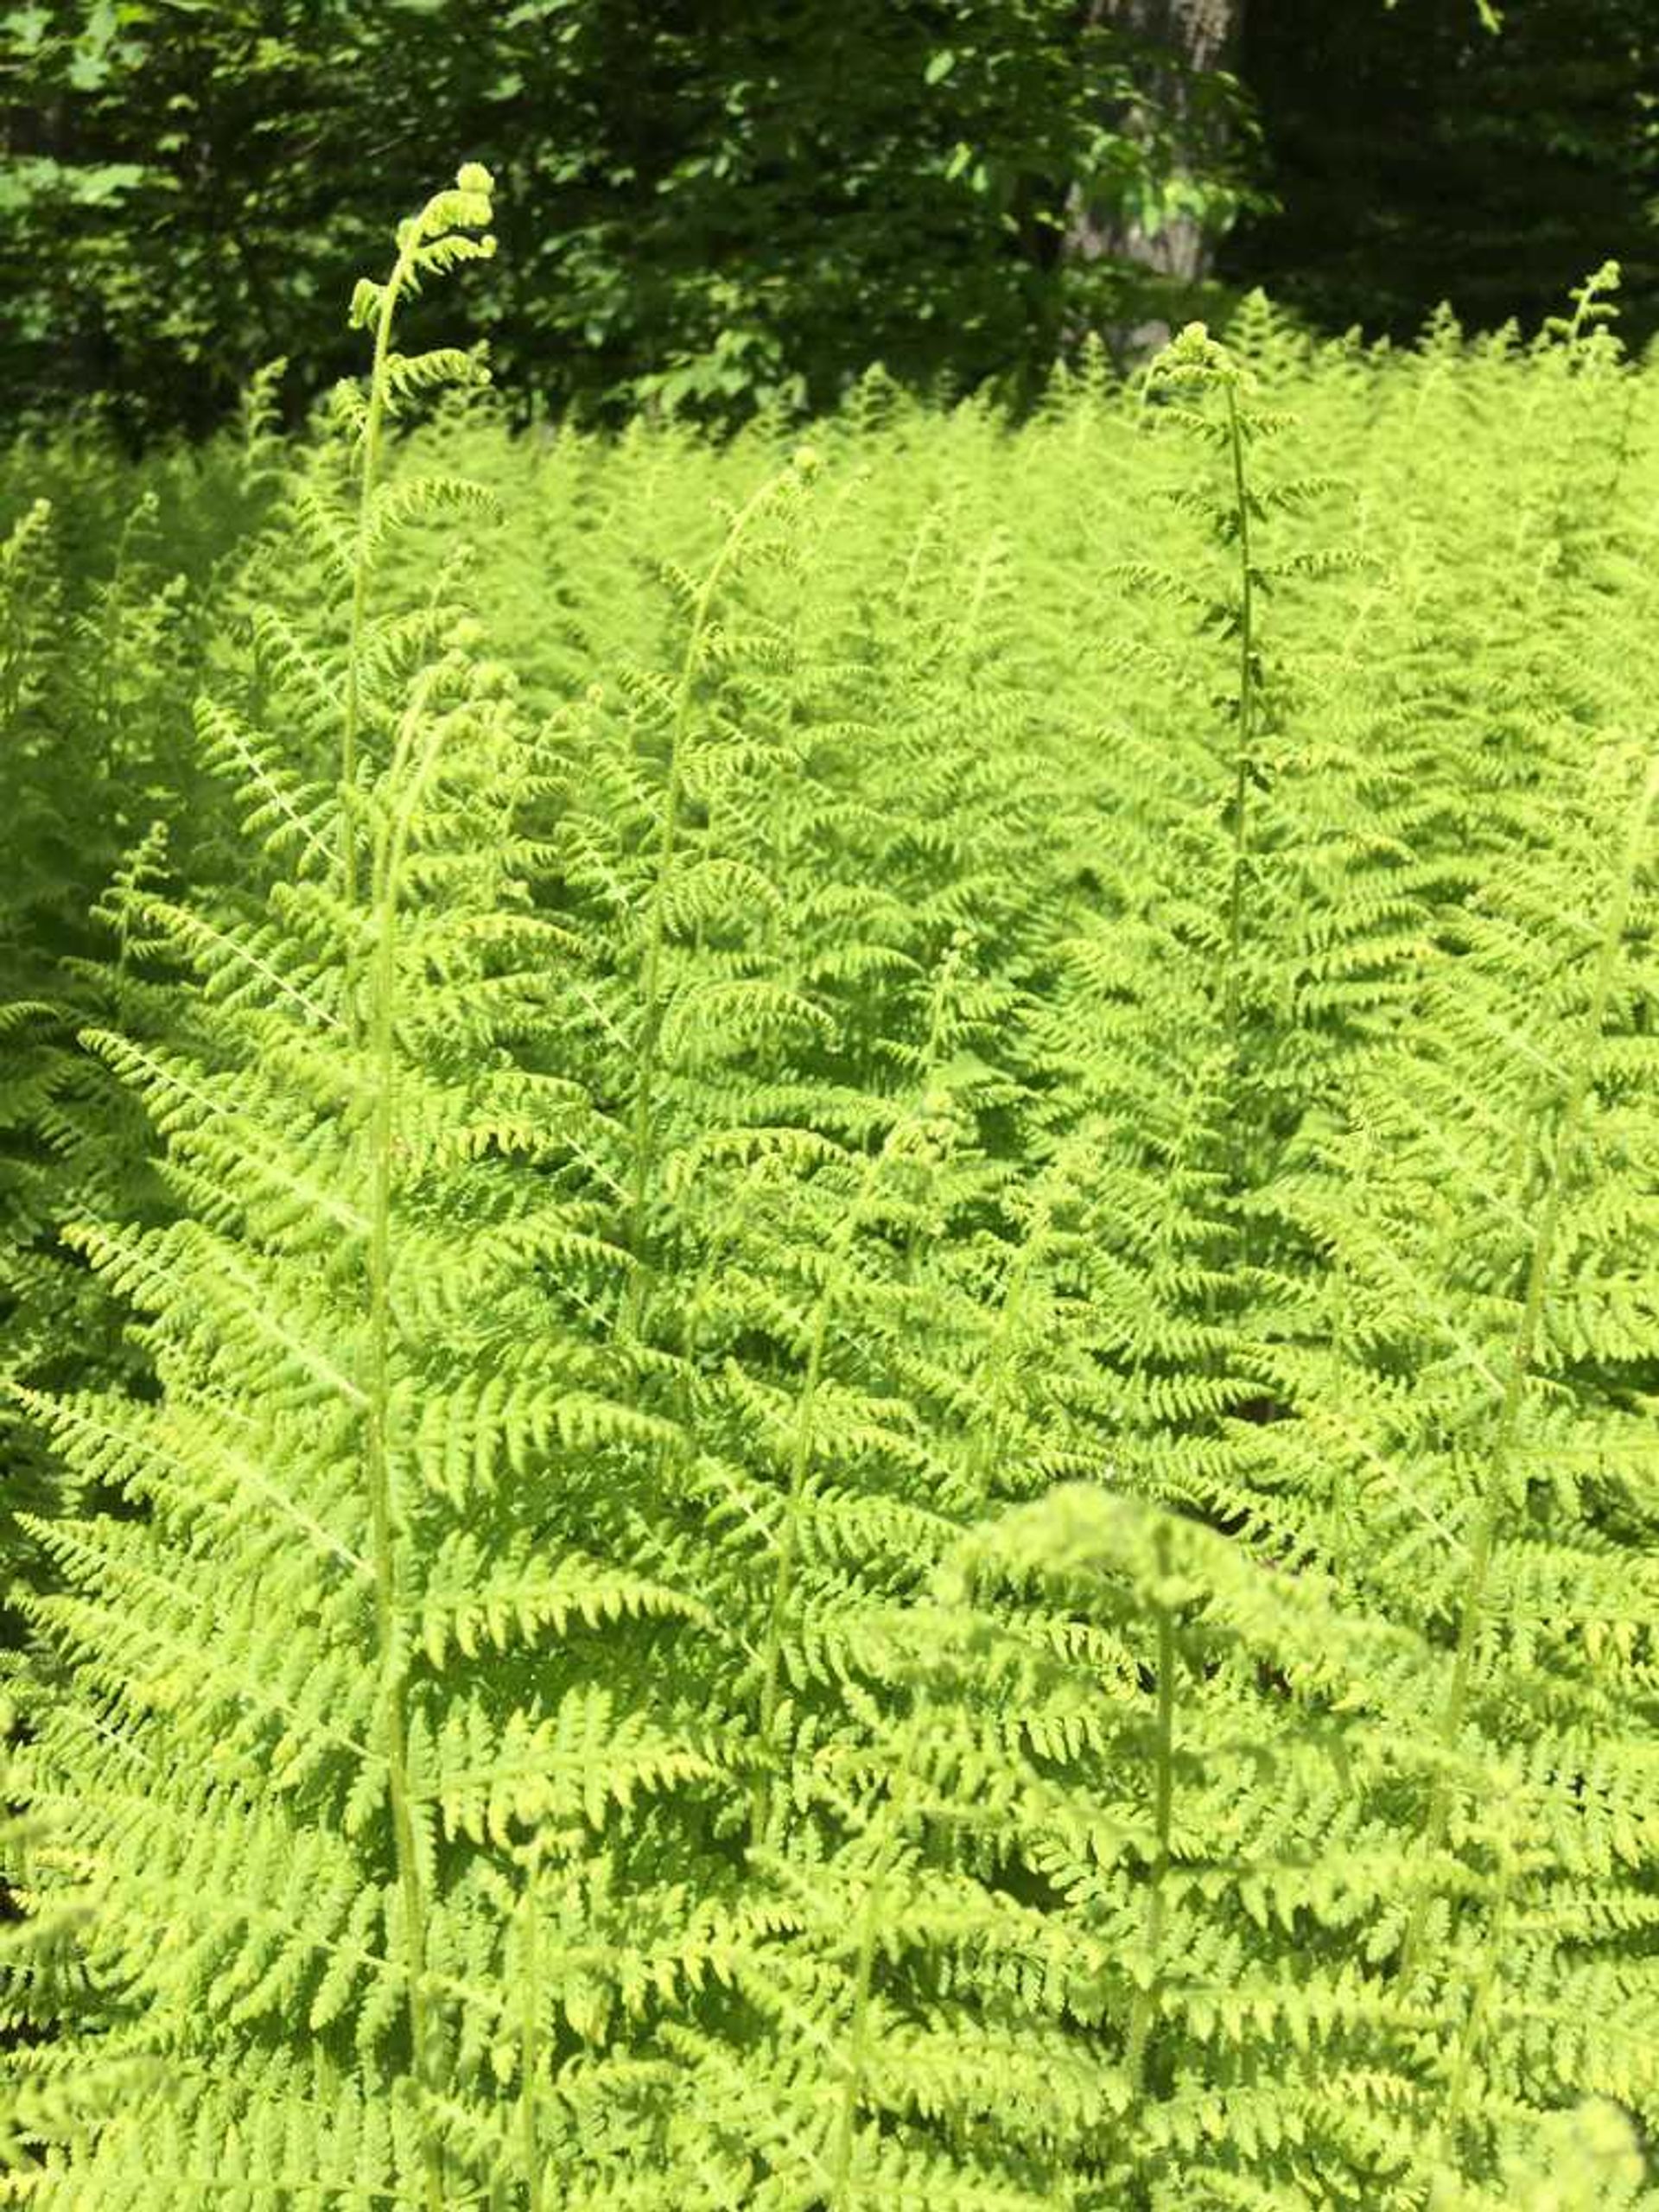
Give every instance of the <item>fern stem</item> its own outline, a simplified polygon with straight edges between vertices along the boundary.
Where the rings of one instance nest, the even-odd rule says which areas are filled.
[[[1440,2146],[1448,2151],[1452,2145],[1484,2027],[1486,2015],[1498,1980],[1510,1906],[1514,1872],[1513,1853],[1506,1841],[1497,1891],[1483,1945],[1481,1967],[1471,1994],[1456,2050],[1438,2132]]]
[[[428,1910],[409,1774],[409,1709],[391,1445],[392,1166],[396,1128],[398,899],[408,836],[444,735],[442,716],[434,716],[419,766],[410,774],[409,760],[440,672],[430,668],[416,682],[385,779],[391,805],[376,839],[372,897],[373,938],[367,1033],[372,1103],[368,1130],[370,1185],[366,1255],[367,1323],[364,1383],[363,1467],[371,1524],[377,1651],[387,1772],[387,1794],[408,1974],[406,2011],[412,2073],[419,2095],[436,2088],[433,2026],[427,2010]],[[369,546],[381,440],[390,391],[391,340],[397,300],[416,264],[422,237],[420,219],[410,219],[399,228],[397,261],[378,295],[359,490],[340,759],[340,855],[344,902],[349,911],[359,899],[356,808],[362,706],[361,671],[370,582]],[[442,2148],[422,2113],[420,2130],[427,2212],[443,2212],[446,2184]],[[352,950],[346,959],[346,1012],[353,1042],[359,1039]]]
[[[1248,807],[1255,702],[1254,596],[1249,502],[1245,468],[1244,442],[1234,378],[1230,374],[1224,380],[1227,430],[1233,481],[1240,569],[1239,626],[1240,629],[1239,691],[1236,715],[1232,832],[1233,850],[1229,897],[1226,1014],[1229,1039],[1236,1058],[1240,1014],[1240,964],[1243,938],[1243,887],[1249,852]]]
[[[380,1678],[388,1802],[407,1963],[406,2013],[414,2080],[423,2093],[435,2088],[434,2038],[426,2002],[428,1914],[409,1775],[409,1714],[390,1433],[392,1248],[392,1177],[397,1097],[396,1016],[398,895],[408,830],[443,733],[436,722],[423,761],[378,840],[373,899],[375,950],[371,978],[369,1047],[373,1103],[369,1125],[370,1179],[366,1277],[367,1304],[363,1460],[371,1524],[378,1671]],[[429,2212],[444,2212],[444,2163],[440,2145],[423,2126],[423,2187]],[[413,695],[388,777],[394,789],[432,688],[435,672],[429,671]]]
[[[1160,1967],[1165,1918],[1165,1885],[1171,1863],[1176,1655],[1174,1617],[1169,1607],[1155,1605],[1158,1640],[1158,1677],[1154,1750],[1154,1850],[1147,1891],[1144,1936],[1151,1977],[1146,1988],[1138,1992],[1132,2011],[1127,2056],[1128,2070],[1137,2091],[1146,2087],[1146,2050],[1155,2012],[1157,1980]],[[1167,1535],[1160,1530],[1156,1540],[1160,1573],[1167,1574]]]
[[[1026,1296],[1046,1239],[1046,1223],[1040,1230],[1028,1233],[1017,1249],[1004,1284],[1003,1295],[979,1380],[989,1410],[988,1417],[977,1430],[969,1451],[969,1464],[977,1496],[982,1499],[1007,1440],[1009,1427],[1008,1403],[1025,1314]]]
[[[645,1222],[656,1172],[655,1087],[664,1010],[662,976],[669,900],[677,855],[684,779],[684,752],[690,728],[696,679],[715,597],[752,520],[782,484],[794,479],[792,467],[764,480],[738,512],[694,601],[691,623],[674,696],[664,792],[640,982],[641,1010],[632,1127],[632,1161],[627,1202],[627,1243],[636,1264],[626,1294],[624,1325],[630,1332],[637,1326],[645,1245]]]
[[[831,2159],[828,2198],[829,2212],[849,2212],[855,2200],[851,2190],[857,2119],[866,2065],[876,1944],[885,1894],[884,1877],[878,1867],[868,1884],[860,1918],[859,1944],[855,1969],[854,2002],[849,2030],[848,2053]]]
[[[966,652],[976,634],[997,561],[1006,549],[1006,539],[999,528],[983,544],[976,565],[972,587],[954,636],[953,650],[957,652]]]
[[[897,596],[897,611],[901,617],[908,614],[923,556],[930,539],[940,524],[938,508],[930,507],[925,511],[912,539]]]
[[[929,1693],[923,1689],[912,1710],[908,1726],[899,1739],[899,1756],[887,1800],[874,1817],[886,1832],[880,1837],[861,1909],[847,2056],[832,2152],[827,2199],[828,2212],[851,2212],[856,2200],[852,2187],[857,2119],[867,2071],[876,1954],[883,1913],[887,1904],[891,1877],[899,1870],[912,1808],[915,1751],[931,1724]]]
[[[1440,1722],[1437,1739],[1443,1752],[1454,1751],[1465,1724],[1476,1650],[1520,1416],[1545,1317],[1553,1260],[1593,1068],[1627,925],[1650,813],[1659,795],[1659,757],[1656,757],[1644,778],[1627,825],[1624,849],[1597,954],[1587,1011],[1565,1099],[1529,1262],[1522,1313],[1510,1351],[1462,1599],[1452,1675]],[[1402,1950],[1401,1972],[1408,1978],[1418,1963],[1431,1897],[1428,1884],[1433,1860],[1444,1845],[1454,1792],[1444,1777],[1434,1789],[1424,1835],[1424,1877]]]
[[[769,1757],[780,1694],[781,1656],[784,1624],[792,1590],[804,1495],[811,1463],[814,1415],[839,1267],[850,1240],[844,1232],[835,1249],[830,1274],[815,1307],[805,1373],[792,1436],[787,1491],[761,1658],[761,1684],[758,1713],[758,1730],[763,1758]],[[771,1777],[763,1765],[752,1792],[752,1835],[758,1840],[764,1839],[771,1819]]]
[[[785,1505],[761,1656],[758,1727],[763,1761],[752,1793],[751,1834],[757,1841],[765,1838],[771,1817],[771,1777],[764,1761],[769,1757],[779,1700],[784,1624],[792,1592],[806,1490],[812,1462],[815,1414],[830,1329],[854,1245],[898,1135],[910,1123],[908,1118],[893,1124],[878,1153],[868,1156],[857,1191],[841,1217],[810,1324],[806,1368],[791,1440]],[[930,1081],[945,1031],[946,985],[960,958],[955,947],[941,962],[939,981],[931,999],[925,1059]]]
[[[521,1905],[520,2132],[527,2191],[527,2212],[543,2212],[544,2204],[536,2094],[540,2064],[540,1980],[537,1910],[539,1846],[532,1846],[526,1866],[524,1896]]]
[[[824,1280],[814,1308],[808,1344],[807,1363],[791,1438],[785,1502],[760,1662],[761,1680],[757,1724],[763,1759],[769,1757],[781,1692],[782,1643],[786,1616],[792,1592],[807,1485],[812,1464],[815,1415],[830,1330],[851,1250],[892,1143],[891,1133],[880,1152],[869,1157],[855,1199],[843,1214],[827,1262]],[[752,1791],[751,1830],[754,1840],[764,1840],[771,1818],[771,1776],[763,1764]]]
[[[929,997],[929,1021],[923,1063],[930,1071],[938,1067],[944,1058],[945,1038],[950,1018],[951,987],[963,966],[964,938],[959,934],[938,964]],[[922,1224],[913,1219],[905,1236],[905,1272],[907,1281],[914,1278],[921,1243]]]

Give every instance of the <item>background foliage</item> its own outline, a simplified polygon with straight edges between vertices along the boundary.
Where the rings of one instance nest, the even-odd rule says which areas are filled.
[[[907,380],[1021,373],[1052,353],[1067,320],[1100,321],[1121,302],[1122,272],[1076,266],[1059,253],[1067,194],[1080,182],[1154,206],[1171,165],[1155,111],[1133,137],[1113,126],[1138,47],[1124,32],[1081,25],[1072,0],[855,0],[822,11],[773,3],[715,11],[681,0],[522,0],[488,15],[419,0],[367,10],[337,0],[39,0],[3,17],[9,138],[0,283],[21,309],[3,366],[15,403],[110,390],[129,421],[205,425],[262,359],[291,353],[315,391],[349,361],[337,300],[368,246],[365,213],[419,197],[435,143],[473,148],[499,175],[503,253],[476,306],[504,385],[559,405],[620,407],[652,396],[725,412],[772,400],[823,405],[875,358]],[[1218,219],[1237,202],[1225,165],[1189,189]],[[1214,83],[1205,98],[1236,107],[1230,85]]]
[[[498,175],[503,248],[471,322],[518,404],[617,416],[645,402],[730,422],[766,404],[823,408],[874,359],[908,385],[997,383],[1023,397],[1089,327],[1115,333],[1217,307],[1213,285],[1160,282],[1147,265],[1170,226],[1196,226],[1211,245],[1249,215],[1223,270],[1235,290],[1261,280],[1319,320],[1408,331],[1445,296],[1476,325],[1539,314],[1609,252],[1625,260],[1630,334],[1650,327],[1656,28],[1642,0],[1519,0],[1495,39],[1465,0],[1244,8],[1239,37],[1213,49],[1239,70],[1185,64],[1185,0],[866,0],[713,9],[697,0],[518,0],[485,14],[437,0],[24,0],[1,13],[0,387],[14,417],[101,395],[128,431],[207,428],[264,361],[289,355],[289,419],[350,363],[338,302],[372,240],[369,213],[418,199],[435,145],[473,149]],[[1075,250],[1081,207],[1116,250],[1097,259]]]
[[[1645,0],[1595,0],[1594,5],[1512,0],[1496,39],[1438,0],[1400,0],[1393,9],[1323,8],[1298,3],[1246,8],[1239,65],[1259,108],[1266,150],[1265,177],[1279,212],[1248,218],[1223,250],[1223,268],[1328,326],[1412,336],[1427,308],[1446,296],[1471,327],[1492,327],[1512,314],[1533,327],[1600,257],[1617,256],[1625,270],[1625,336],[1639,346],[1659,323],[1659,13]]]

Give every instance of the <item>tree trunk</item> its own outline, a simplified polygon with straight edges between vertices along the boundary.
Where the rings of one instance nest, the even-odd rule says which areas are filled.
[[[1221,126],[1197,97],[1197,79],[1225,65],[1242,26],[1243,0],[1085,0],[1084,28],[1116,29],[1148,50],[1136,62],[1137,84],[1144,92],[1115,118],[1116,128],[1132,139],[1165,138],[1169,175],[1176,178],[1203,175],[1222,149]],[[1085,264],[1106,257],[1129,264],[1154,279],[1192,286],[1209,274],[1216,238],[1198,214],[1177,211],[1151,231],[1116,205],[1092,203],[1080,185],[1071,193],[1065,251]],[[1169,340],[1168,321],[1155,318],[1110,333],[1116,349],[1134,356],[1153,350]]]

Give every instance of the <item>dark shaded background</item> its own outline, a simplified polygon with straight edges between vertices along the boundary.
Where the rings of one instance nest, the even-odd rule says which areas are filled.
[[[1510,0],[1498,39],[1472,29],[1466,12],[1440,0],[1403,0],[1395,10],[1295,0],[1247,0],[1238,62],[1263,126],[1263,175],[1283,212],[1244,221],[1221,249],[1220,270],[1238,283],[1258,283],[1325,327],[1409,337],[1443,297],[1471,328],[1490,328],[1515,315],[1527,329],[1560,308],[1568,289],[1607,256],[1624,264],[1622,334],[1640,344],[1659,329],[1659,167],[1654,135],[1659,111],[1659,0]]]
[[[1323,327],[1409,334],[1443,297],[1475,328],[1560,310],[1568,288],[1611,253],[1626,264],[1624,332],[1640,341],[1659,326],[1653,204],[1659,193],[1659,0],[1511,0],[1500,38],[1482,29],[1471,0],[522,0],[492,10],[423,0],[30,0],[0,15],[0,421],[16,424],[97,403],[128,436],[210,428],[259,365],[283,353],[289,420],[358,359],[343,314],[354,277],[387,262],[391,224],[472,156],[498,171],[501,255],[469,276],[465,314],[515,404],[613,420],[645,405],[732,423],[762,407],[825,407],[874,359],[909,385],[959,391],[990,383],[1018,402],[1090,329],[1115,340],[1195,312],[1215,315],[1254,283]],[[1195,67],[1182,42],[1198,8],[1230,27],[1222,67]],[[1156,270],[1159,227],[1198,233],[1198,276]]]

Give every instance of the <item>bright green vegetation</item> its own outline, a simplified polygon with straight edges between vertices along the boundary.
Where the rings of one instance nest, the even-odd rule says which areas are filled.
[[[1154,228],[1170,213],[1226,226],[1258,165],[1243,89],[1208,40],[1203,61],[1185,51],[1185,6],[1084,7],[1071,0],[748,0],[718,15],[681,0],[513,0],[485,14],[444,0],[30,0],[0,10],[0,408],[55,415],[67,395],[99,401],[130,430],[204,429],[225,418],[252,366],[288,354],[287,397],[310,399],[359,362],[338,309],[357,270],[378,261],[385,213],[427,188],[435,144],[476,148],[499,175],[502,255],[469,283],[467,328],[488,338],[501,384],[519,400],[613,422],[642,404],[730,424],[760,406],[822,409],[874,359],[909,385],[998,379],[1026,391],[1078,328],[1185,311],[1189,291],[1116,253],[1088,258],[1065,247],[1075,196]],[[1592,129],[1646,144],[1636,96],[1645,43],[1607,24],[1618,89],[1596,101]],[[1436,76],[1466,76],[1474,50],[1494,48],[1470,0],[1452,0],[1459,70],[1436,49]],[[1548,118],[1564,137],[1583,124],[1572,101]]]
[[[1658,403],[1607,334],[1605,274],[1539,341],[1313,351],[1253,300],[1219,342],[1191,329],[1135,388],[1074,378],[1015,432],[982,407],[928,412],[873,378],[803,447],[759,425],[721,448],[677,430],[510,441],[467,354],[401,354],[403,295],[481,251],[489,181],[473,169],[398,234],[397,275],[355,302],[372,372],[297,449],[263,430],[131,470],[85,447],[18,450],[3,478],[0,1342],[12,1614],[7,2148],[14,2202],[98,2212],[336,2206],[491,2212],[1140,2212],[1198,2207],[1534,2212],[1659,2202],[1643,2135],[1659,2121],[1658,1103]]]

